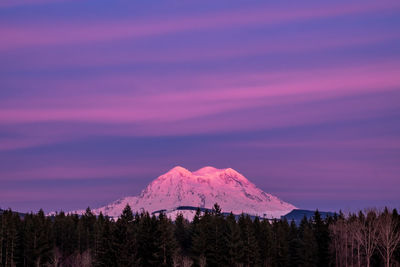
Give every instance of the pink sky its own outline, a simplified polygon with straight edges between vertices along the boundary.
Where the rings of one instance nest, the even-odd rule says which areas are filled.
[[[178,164],[192,170],[208,165],[236,169],[261,188],[301,208],[331,210],[364,208],[368,206],[398,205],[400,198],[393,188],[399,188],[400,144],[400,15],[400,3],[396,1],[341,1],[331,2],[309,1],[297,3],[287,1],[246,3],[238,1],[206,2],[153,2],[125,1],[107,2],[64,0],[4,1],[0,3],[0,148],[0,207],[11,207],[20,211],[61,209],[68,210],[102,205],[124,196],[138,194],[150,181]]]

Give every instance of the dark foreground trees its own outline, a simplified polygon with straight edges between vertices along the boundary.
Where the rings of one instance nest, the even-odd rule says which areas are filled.
[[[372,210],[346,216],[342,214],[327,218],[322,218],[318,211],[312,219],[305,218],[298,224],[284,220],[267,221],[243,215],[236,217],[232,214],[224,216],[216,204],[211,212],[202,213],[198,210],[192,222],[187,221],[181,214],[173,222],[163,214],[157,217],[147,213],[133,214],[131,208],[127,206],[118,220],[114,221],[102,215],[95,217],[89,208],[83,216],[67,215],[62,212],[53,217],[46,217],[42,210],[35,214],[28,214],[23,218],[10,211],[5,211],[0,217],[0,266],[227,266],[400,266],[400,217],[396,210],[379,212]]]
[[[332,238],[331,246],[335,256],[336,266],[400,266],[400,223],[399,216],[396,209],[390,212],[386,208],[382,213],[375,210],[368,210],[365,212],[359,212],[359,214],[350,214],[346,219],[341,213],[329,226]]]

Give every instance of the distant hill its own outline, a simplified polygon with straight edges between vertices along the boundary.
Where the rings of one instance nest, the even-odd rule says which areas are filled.
[[[314,217],[315,211],[311,210],[295,209],[290,212],[280,217],[281,220],[285,219],[289,222],[294,221],[298,226],[302,220],[305,216],[307,219],[311,219]],[[158,215],[162,212],[166,213],[170,215],[173,214],[175,215],[179,213],[188,214],[194,215],[198,208],[190,206],[180,206],[175,209],[169,211],[163,210],[158,210],[151,213],[151,214]],[[319,212],[323,220],[329,216],[334,216],[334,212],[329,212],[319,211]],[[203,208],[199,208],[202,213],[206,211],[211,212],[211,209]],[[227,216],[231,213],[226,212],[222,212],[223,216]],[[241,214],[233,214],[237,220]],[[252,220],[257,216],[253,215],[249,215]],[[261,219],[275,220],[274,219],[264,218],[261,217]]]
[[[293,221],[298,225],[300,224],[301,220],[305,217],[308,219],[310,219],[314,217],[315,211],[300,209],[295,209],[283,216],[281,216],[281,219],[286,219],[289,223],[292,221]],[[335,214],[332,212],[327,212],[319,211],[319,214],[320,212],[322,218],[324,219],[329,216],[333,216]]]
[[[26,214],[26,213],[17,212],[15,211],[11,211],[16,214],[17,214],[22,218],[24,218]],[[0,215],[2,215],[5,211],[6,210],[0,209]]]
[[[311,210],[295,209],[285,215],[281,216],[281,220],[285,219],[289,222],[294,221],[298,226],[302,220],[305,216],[307,219],[311,219],[314,217],[315,211]],[[197,211],[198,207],[186,206],[180,206],[175,209],[169,210],[168,214],[173,218],[172,214],[173,215],[177,215],[178,213],[182,213],[188,215],[190,217],[194,216],[195,212]],[[329,216],[334,216],[334,212],[329,212],[319,211],[323,219]],[[157,210],[150,213],[157,216],[162,212],[167,214],[167,210]],[[21,218],[25,218],[26,213],[23,213],[14,211],[12,212],[18,214]],[[199,208],[202,213],[206,211],[211,212],[213,209],[203,208]],[[223,216],[227,216],[231,213],[226,212],[222,212]],[[237,220],[241,214],[233,214]],[[4,209],[0,209],[0,215],[4,214]],[[249,215],[252,220],[257,216]],[[273,220],[272,218],[267,220]]]

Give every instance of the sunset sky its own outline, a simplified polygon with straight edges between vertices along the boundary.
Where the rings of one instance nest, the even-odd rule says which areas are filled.
[[[375,206],[400,207],[400,1],[208,1],[0,0],[0,207],[22,211],[53,210],[67,210],[101,206],[124,196],[137,194],[152,180],[178,164],[192,171],[208,165],[220,168],[233,167],[262,189],[300,208],[327,210],[352,210]]]

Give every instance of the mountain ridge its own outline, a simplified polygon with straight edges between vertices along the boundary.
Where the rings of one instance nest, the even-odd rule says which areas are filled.
[[[263,191],[257,187],[241,174],[232,168],[220,169],[210,166],[206,166],[197,170],[192,172],[181,166],[176,166],[165,173],[161,175],[146,186],[138,196],[130,196],[122,198],[102,207],[92,210],[95,215],[102,213],[109,216],[118,217],[124,208],[128,203],[135,212],[147,211],[151,213],[160,210],[165,210],[168,215],[173,218],[177,213],[176,207],[184,206],[197,207],[211,209],[215,202],[219,204],[223,212],[232,212],[236,214],[246,213],[250,215],[258,216],[264,218],[279,218],[297,207],[283,201],[277,197]],[[194,215],[193,211],[180,211],[189,219]],[[75,213],[83,214],[84,210],[79,210]]]

